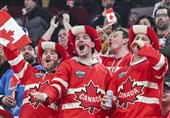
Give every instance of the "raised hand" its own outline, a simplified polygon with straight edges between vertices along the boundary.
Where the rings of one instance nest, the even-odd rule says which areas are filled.
[[[53,16],[53,17],[50,22],[50,27],[54,28],[54,29],[58,27],[59,22],[56,22],[56,16]]]
[[[63,13],[63,24],[67,24],[68,23],[69,25],[70,19],[69,15],[65,13],[64,15]]]

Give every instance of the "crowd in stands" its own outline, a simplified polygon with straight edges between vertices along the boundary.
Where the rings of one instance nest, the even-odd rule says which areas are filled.
[[[162,0],[148,1],[147,4],[150,4],[148,13],[137,12],[136,7],[148,7],[144,2],[135,0],[62,0],[23,0],[19,2],[10,2],[7,0],[0,5],[0,13],[4,10],[10,14],[15,20],[19,27],[25,32],[26,36],[30,38],[31,43],[24,45],[20,48],[12,49],[5,45],[3,35],[0,33],[0,56],[0,118],[68,118],[160,118],[170,118],[170,25],[170,0]],[[14,12],[10,9],[16,5],[19,5],[19,16],[15,17]],[[4,24],[0,21],[1,28],[0,32],[3,32]],[[113,93],[109,96],[108,91]],[[106,106],[109,102],[111,107]],[[6,17],[0,14],[2,18]]]

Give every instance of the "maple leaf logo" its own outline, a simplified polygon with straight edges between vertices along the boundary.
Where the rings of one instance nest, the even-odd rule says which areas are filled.
[[[2,38],[10,41],[11,42],[14,40],[12,36],[14,35],[14,31],[10,31],[9,29],[8,33],[5,29],[1,30],[0,31],[0,38]]]
[[[138,100],[138,97],[136,96],[139,96],[143,94],[143,85],[136,85],[138,84],[133,85],[134,83],[133,79],[132,81],[131,78],[129,78],[125,81],[127,82],[123,82],[123,89],[120,89],[118,97],[118,101],[117,102],[118,106],[122,106],[123,109],[127,109],[129,103],[130,104],[134,104],[134,102]]]
[[[83,89],[79,92],[75,92],[76,100],[77,101],[81,103],[79,105],[83,107],[83,109],[88,110],[89,113],[92,114],[93,114],[95,110],[99,111],[100,109],[100,102],[103,95],[100,90],[98,93],[98,89],[99,90],[97,86],[96,87],[92,81],[89,81],[88,85],[85,85],[84,88],[85,88],[83,91]]]
[[[112,20],[113,20],[113,16],[111,15],[108,17]]]
[[[29,97],[28,101],[30,101],[33,105],[33,106],[36,110],[40,104],[42,105],[43,104],[39,103],[34,100],[34,96],[31,95],[31,93],[38,92],[42,92],[45,88],[48,84],[49,86],[49,82],[48,81],[44,81],[46,82],[40,83],[38,87],[35,86],[35,87],[29,89],[28,95]]]

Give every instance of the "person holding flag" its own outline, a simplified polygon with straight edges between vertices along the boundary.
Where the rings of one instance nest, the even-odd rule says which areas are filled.
[[[0,80],[0,106],[1,104],[3,108],[11,113],[15,117],[19,115],[21,109],[22,103],[24,92],[24,85],[21,85],[20,81],[19,80],[14,73],[15,72],[11,69],[8,69],[6,73],[5,72]],[[38,70],[42,70],[42,67],[37,63],[35,63],[36,61],[35,47],[33,43],[31,43],[27,45],[22,47],[20,50],[23,56],[25,61],[26,61],[33,66],[35,66]]]
[[[4,52],[6,57],[17,77],[19,79],[21,84],[25,86],[23,101],[21,111],[19,117],[20,118],[30,118],[30,117],[34,118],[38,118],[43,117],[47,118],[54,115],[58,109],[57,103],[55,102],[45,106],[43,104],[37,103],[34,99],[32,95],[35,91],[43,91],[44,87],[50,84],[55,72],[61,61],[66,59],[67,55],[67,53],[64,47],[48,40],[41,39],[38,46],[38,59],[40,64],[43,68],[43,70],[39,70],[34,67],[26,62],[23,57],[19,50],[20,45],[19,47],[14,41],[14,44],[12,38],[8,37],[5,37],[5,35],[0,36],[3,37],[1,42],[4,46]],[[2,31],[3,30],[7,28],[11,31],[10,26],[6,25],[7,24],[2,24],[3,26],[5,25],[6,27],[2,27]],[[21,32],[15,31],[13,37],[16,37],[16,34],[18,34]],[[19,41],[23,39],[21,38],[20,38],[16,41],[21,42]],[[5,45],[6,40],[10,43]],[[28,42],[26,37],[24,43]],[[10,47],[6,46],[10,45]]]

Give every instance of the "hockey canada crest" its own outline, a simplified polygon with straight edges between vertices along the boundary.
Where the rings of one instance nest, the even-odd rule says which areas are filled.
[[[143,85],[138,85],[133,82],[135,81],[130,79],[132,78],[128,78],[125,82],[122,83],[122,87],[119,92],[118,95],[117,105],[123,108],[123,109],[127,109],[128,105],[129,104],[133,104],[138,100],[138,96],[142,95],[143,93]]]
[[[79,92],[75,92],[75,97],[76,95],[75,100],[79,102],[80,102],[79,106],[83,107],[84,110],[89,110],[87,111],[91,114],[93,114],[95,110],[99,111],[100,109],[100,102],[103,95],[99,89],[97,85],[96,87],[92,81],[89,81],[88,85],[85,85],[84,88],[85,89],[83,89]]]

